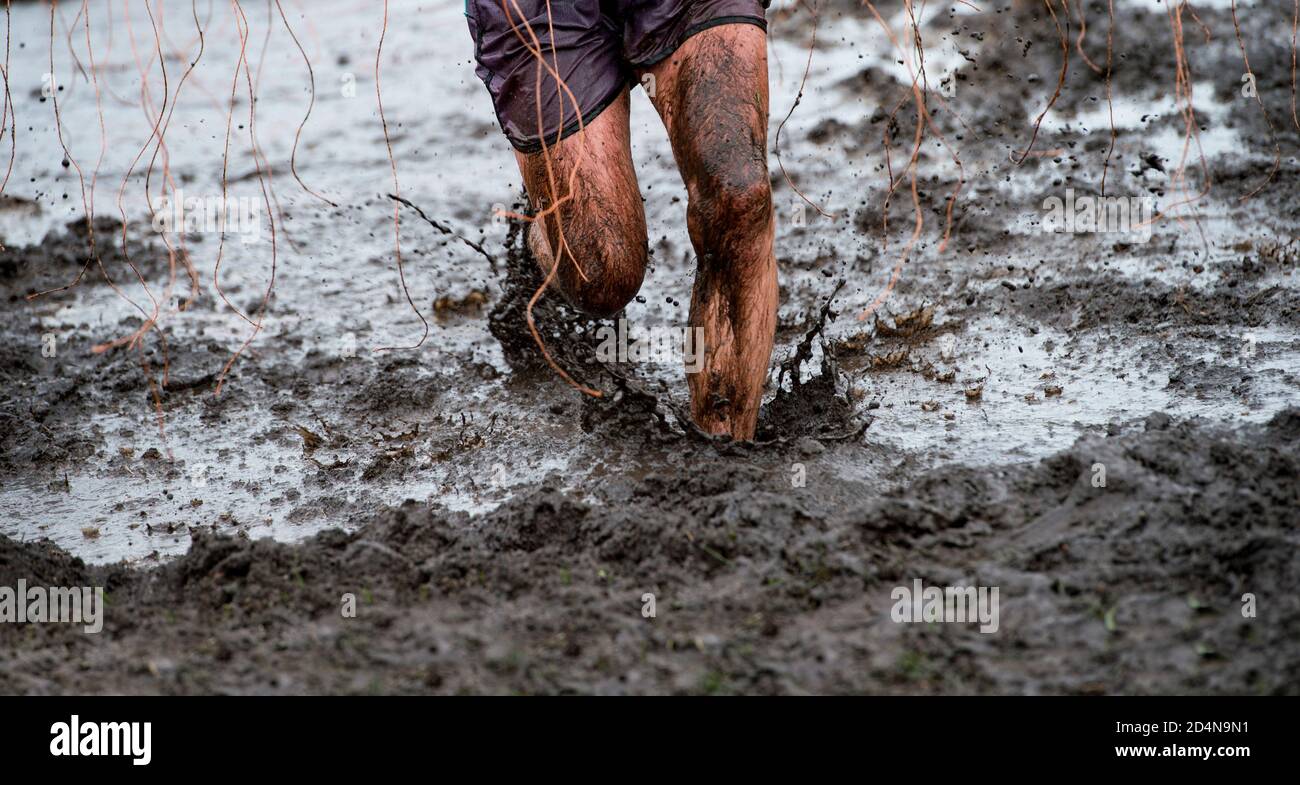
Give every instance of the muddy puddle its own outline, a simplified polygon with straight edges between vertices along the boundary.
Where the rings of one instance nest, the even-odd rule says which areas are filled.
[[[782,302],[763,444],[711,444],[681,422],[687,391],[674,361],[587,369],[609,398],[587,400],[547,370],[518,368],[489,325],[502,308],[519,177],[478,80],[459,2],[393,3],[379,74],[396,184],[375,93],[379,14],[372,4],[330,1],[285,7],[313,67],[315,107],[292,154],[312,82],[280,18],[247,9],[259,155],[271,171],[273,223],[250,145],[246,86],[241,75],[231,130],[227,202],[247,211],[236,232],[190,231],[185,237],[198,282],[171,270],[161,236],[151,229],[141,151],[163,100],[153,42],[148,16],[91,8],[100,99],[79,70],[91,61],[74,7],[58,7],[55,67],[49,80],[49,8],[16,4],[10,77],[19,133],[14,169],[0,207],[0,334],[0,578],[104,582],[131,612],[95,641],[42,632],[0,670],[0,689],[117,691],[902,692],[1295,691],[1300,372],[1300,136],[1290,118],[1290,18],[1261,2],[1237,9],[1267,120],[1247,94],[1227,3],[1197,5],[1212,41],[1186,33],[1200,146],[1214,187],[1190,206],[1205,182],[1196,146],[1186,147],[1165,6],[1116,2],[1112,152],[1105,80],[1072,49],[1065,87],[1020,164],[1062,66],[1056,31],[1040,3],[926,9],[922,23],[935,126],[960,153],[964,177],[931,132],[916,164],[923,228],[904,258],[916,218],[906,177],[884,207],[890,174],[905,170],[916,123],[908,66],[866,8],[844,0],[823,3],[808,78],[809,13],[778,1],[769,14],[774,147],[781,120],[780,160],[810,207],[786,181],[771,150]],[[638,89],[632,97],[633,152],[646,208],[652,268],[625,319],[643,330],[684,326],[693,274],[684,191],[658,117]],[[240,49],[239,23],[214,3],[199,57],[166,132],[167,170],[187,195],[219,203],[229,95]],[[1002,634],[888,623],[890,588],[917,578],[1004,586]],[[1108,193],[1136,198],[1163,218],[1114,233],[1047,231],[1048,199],[1098,193],[1104,169]],[[197,44],[188,3],[163,3],[161,41],[172,92]],[[103,262],[71,290],[25,299],[76,279],[87,249],[79,167],[88,187],[101,150],[99,113],[105,129],[94,197]],[[778,399],[778,374],[837,290],[790,399]],[[587,358],[595,335],[552,320],[560,357]],[[1091,5],[1084,51],[1104,66],[1106,6]],[[138,348],[93,349],[134,333],[157,300],[161,319]],[[89,670],[45,668],[63,644],[96,656]],[[265,297],[274,264],[274,284],[260,332],[224,374]],[[1245,591],[1267,610],[1249,621],[1233,610]],[[338,597],[364,597],[358,619],[339,619]],[[455,234],[443,234],[388,194],[398,194]],[[395,208],[403,265],[412,311],[395,266]],[[883,19],[902,31],[901,5],[879,3]],[[946,199],[961,181],[946,244]],[[1107,465],[1107,487],[1089,484],[1094,464]],[[642,594],[658,597],[658,615],[642,616]],[[52,83],[70,157],[56,132]],[[197,649],[189,641],[199,624],[212,635]]]

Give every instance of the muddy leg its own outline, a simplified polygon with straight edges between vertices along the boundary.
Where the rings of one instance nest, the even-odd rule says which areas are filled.
[[[699,260],[689,323],[704,345],[703,370],[687,374],[693,419],[705,430],[746,440],[753,437],[774,338],[778,291],[773,242],[775,227],[766,157],[768,94],[765,32],[754,25],[740,23],[716,26],[690,37],[672,56],[651,68],[655,87],[654,102],[666,126],[688,193],[688,230]]]
[[[642,282],[648,253],[644,211],[631,158],[628,121],[629,97],[625,92],[580,133],[568,137],[550,148],[549,155],[515,153],[533,209],[539,211],[570,195],[559,209],[531,227],[528,242],[544,274],[549,274],[558,255],[560,263],[555,281],[567,300],[585,312],[602,317],[617,313],[634,297]]]

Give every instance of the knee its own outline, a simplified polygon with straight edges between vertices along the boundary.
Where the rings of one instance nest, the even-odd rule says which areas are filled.
[[[570,267],[571,274],[567,275],[565,290],[571,304],[588,315],[598,318],[608,318],[620,312],[637,294],[642,284],[647,258],[647,248],[643,242],[612,250],[606,249],[599,255],[589,255],[581,261],[583,274],[579,273],[576,267]]]
[[[703,247],[721,252],[727,238],[748,239],[767,233],[772,215],[772,190],[766,167],[760,162],[746,162],[746,165],[724,168],[698,177],[691,191],[691,199],[688,209],[688,223],[692,232],[702,241]]]

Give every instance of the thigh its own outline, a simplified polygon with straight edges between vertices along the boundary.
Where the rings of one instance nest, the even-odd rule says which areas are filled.
[[[631,157],[628,117],[630,96],[626,88],[613,103],[580,131],[538,153],[515,153],[532,206],[543,218],[552,260],[559,260],[559,280],[564,293],[595,311],[617,310],[612,303],[629,298],[639,286],[644,273],[646,254],[646,231],[644,209]]]
[[[762,27],[744,22],[716,25],[687,38],[672,54],[641,72],[652,75],[654,88],[652,100],[670,136],[674,154],[692,199],[711,189],[728,186],[727,180],[751,182],[760,177],[766,178],[766,151],[768,108],[768,84],[766,34]]]

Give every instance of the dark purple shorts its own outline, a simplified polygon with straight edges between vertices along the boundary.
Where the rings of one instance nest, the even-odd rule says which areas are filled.
[[[540,150],[542,134],[550,145],[594,120],[634,80],[634,69],[652,66],[673,53],[688,37],[707,28],[726,23],[750,23],[765,28],[764,0],[549,0],[549,21],[547,0],[466,0],[466,16],[475,44],[476,72],[488,88],[502,129],[515,148],[527,154]],[[531,27],[548,64],[553,66],[569,89],[564,92],[529,49],[535,46],[527,28]],[[538,117],[538,96],[541,104],[541,122]],[[554,56],[550,33],[554,29]]]

